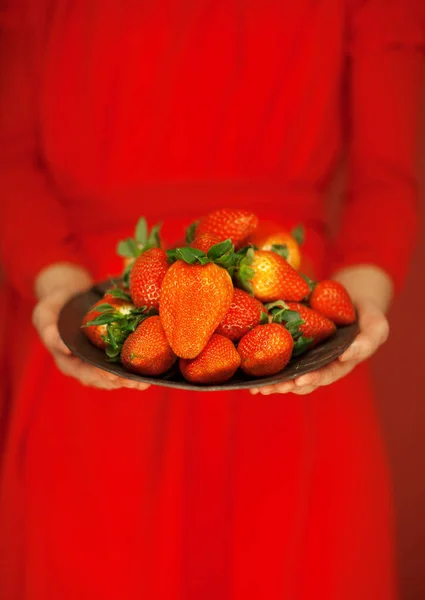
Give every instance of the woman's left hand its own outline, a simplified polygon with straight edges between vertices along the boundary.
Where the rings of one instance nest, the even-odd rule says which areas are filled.
[[[358,313],[360,332],[351,346],[338,359],[321,369],[301,376],[292,381],[280,384],[251,389],[252,394],[260,393],[266,395],[277,393],[293,393],[301,395],[308,394],[323,386],[328,386],[349,374],[359,363],[371,357],[388,338],[389,334],[389,324],[385,315],[392,293],[392,285],[388,276],[377,267],[351,267],[338,274],[335,278],[345,285],[352,297]],[[370,295],[373,289],[374,294]]]

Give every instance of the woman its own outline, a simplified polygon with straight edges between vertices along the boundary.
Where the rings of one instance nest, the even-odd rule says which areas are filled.
[[[4,430],[0,487],[0,597],[5,600],[215,599],[386,600],[396,598],[391,504],[387,468],[373,406],[365,360],[387,339],[386,313],[395,290],[402,284],[416,229],[417,188],[415,154],[424,31],[423,0],[211,1],[170,0],[162,3],[65,0],[11,3],[2,11],[4,84],[1,115],[2,262],[13,297],[8,343],[11,398],[3,417]],[[115,241],[130,233],[138,215],[166,222],[164,236],[171,241],[180,237],[184,226],[199,214],[223,206],[244,206],[287,227],[304,221],[309,234],[306,250],[319,276],[331,275],[346,284],[359,310],[361,333],[346,354],[331,366],[290,383],[260,390],[267,398],[243,393],[202,394],[151,388],[104,373],[69,355],[59,338],[55,321],[67,298],[122,267],[114,254]],[[350,128],[350,182],[339,238],[333,246],[328,240],[323,195],[342,145],[344,117]]]

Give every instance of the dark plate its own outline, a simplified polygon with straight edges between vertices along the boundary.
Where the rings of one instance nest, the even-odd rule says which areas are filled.
[[[104,352],[92,345],[82,331],[81,326],[83,316],[93,304],[99,300],[110,283],[106,283],[95,286],[87,292],[74,297],[64,306],[60,314],[58,326],[60,334],[64,342],[74,355],[99,368],[125,378],[155,385],[189,390],[208,391],[244,389],[285,382],[307,373],[318,369],[328,364],[337,358],[345,351],[355,338],[359,330],[357,324],[337,329],[336,333],[332,338],[301,356],[292,360],[282,372],[271,377],[254,379],[247,376],[239,370],[230,381],[221,385],[204,386],[192,384],[184,380],[176,367],[161,377],[156,378],[137,375],[126,371],[120,363],[109,363]]]

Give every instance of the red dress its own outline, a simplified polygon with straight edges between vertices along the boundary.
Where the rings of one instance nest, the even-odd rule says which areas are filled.
[[[397,285],[402,282],[416,224],[415,134],[418,113],[421,58],[424,42],[422,0],[399,1],[285,0],[166,0],[160,3],[137,0],[11,1],[1,14],[7,84],[2,91],[1,129],[2,261],[13,300],[13,334],[8,337],[7,369],[11,392],[3,409],[0,493],[0,596],[2,600],[245,600],[249,598],[273,600],[390,600],[396,596],[388,475],[366,369],[310,396],[251,396],[246,392],[213,394],[172,391],[154,387],[143,393],[130,390],[107,392],[86,388],[59,373],[30,325],[33,279],[42,267],[57,260],[83,263],[100,279],[122,268],[114,253],[115,241],[130,233],[137,217],[143,214],[152,222],[167,220],[165,236],[178,238],[187,222],[215,207],[244,206],[289,225],[303,220],[309,231],[307,250],[319,275],[344,264],[373,263],[389,271]],[[342,144],[345,107],[349,107],[351,179],[340,236],[333,248],[328,242],[323,195]],[[348,64],[350,68],[349,101],[342,103]]]

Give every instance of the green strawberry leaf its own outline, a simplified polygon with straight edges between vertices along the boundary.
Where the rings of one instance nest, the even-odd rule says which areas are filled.
[[[138,222],[135,229],[135,240],[137,244],[143,247],[146,245],[148,236],[148,231],[147,222],[145,218],[146,217],[141,217]]]
[[[268,314],[263,311],[261,312],[260,321],[260,325],[268,324],[269,320],[269,318]]]
[[[141,252],[133,238],[128,238],[119,242],[117,246],[117,254],[123,257],[130,258],[135,258],[140,255]]]
[[[118,313],[114,312],[115,313],[104,313],[98,316],[94,319],[90,321],[82,327],[106,325],[117,321],[123,319],[123,316]]]
[[[176,261],[177,259],[177,249],[173,248],[174,249],[167,250],[166,252],[168,259],[169,262],[172,263]]]
[[[188,247],[176,248],[176,258],[182,260],[187,263],[192,265],[198,263],[202,264],[206,264],[210,261],[205,253],[195,248]]]
[[[295,240],[300,246],[304,244],[305,238],[305,230],[304,225],[300,224],[293,229],[291,233],[292,236]]]
[[[251,282],[252,279],[255,275],[255,270],[250,267],[254,259],[254,251],[253,247],[248,247],[244,255],[241,255],[238,268],[235,275],[236,282],[238,286],[246,291],[253,296],[253,288]]]
[[[161,247],[160,230],[162,226],[162,222],[157,224],[152,228],[152,229],[150,233],[145,246],[145,250],[156,247],[159,248]]]
[[[313,341],[313,338],[308,338],[301,336],[295,342],[292,354],[293,357],[299,356],[309,349]]]
[[[97,306],[96,305],[95,311],[98,312],[102,313],[111,312],[115,311],[115,307],[108,303],[104,303]]]
[[[199,222],[195,221],[187,228],[186,233],[186,241],[189,245],[190,244],[194,241],[196,234],[196,230]]]
[[[132,300],[129,294],[128,294],[120,288],[116,286],[116,288],[107,289],[106,294],[113,296],[115,298],[124,300],[130,303],[132,302]]]
[[[287,310],[288,308],[287,304],[282,300],[279,300],[277,301],[265,304],[266,309],[270,311],[271,310],[275,308],[278,308]]]
[[[300,273],[301,277],[306,281],[310,288],[311,293],[314,289],[317,283],[317,282],[312,281],[308,276],[302,273]]]
[[[208,258],[212,261],[215,261],[231,251],[234,250],[234,246],[231,240],[228,239],[224,241],[214,245],[211,247],[207,254]]]
[[[117,358],[120,354],[121,350],[121,347],[116,346],[115,348],[111,346],[107,346],[105,350],[106,354],[107,354],[108,358],[113,359]]]
[[[287,260],[288,256],[289,256],[289,252],[288,248],[286,244],[273,244],[271,250],[274,252],[278,254],[286,260]]]

